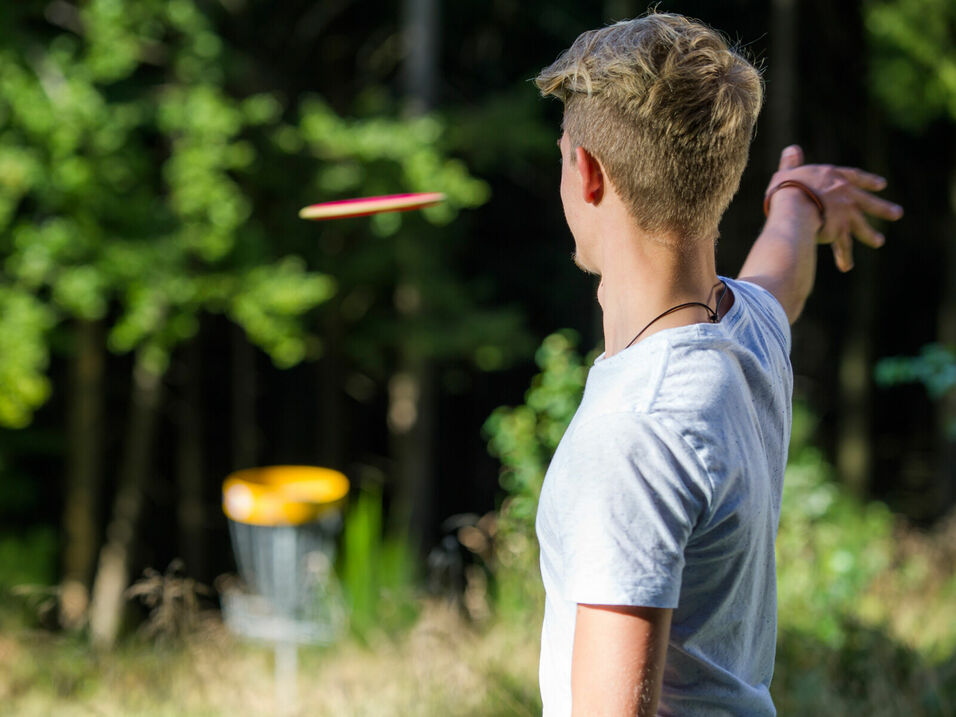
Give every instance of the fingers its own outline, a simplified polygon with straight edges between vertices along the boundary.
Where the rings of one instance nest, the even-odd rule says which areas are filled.
[[[790,145],[782,151],[778,169],[780,170],[793,169],[803,164],[804,159],[802,149],[797,145]]]
[[[849,167],[835,167],[836,171],[840,174],[852,184],[862,189],[870,191],[882,191],[886,186],[886,179],[881,176],[857,168]]]
[[[823,229],[821,240],[825,243],[830,243],[837,268],[842,272],[849,272],[854,267],[853,252],[853,237],[869,247],[878,248],[885,244],[885,237],[870,225],[859,208],[855,208],[850,214],[846,223],[834,227],[830,224]]]
[[[848,232],[842,232],[832,243],[832,249],[836,265],[839,270],[844,273],[849,271],[854,267],[853,256],[853,250],[852,240]]]
[[[892,221],[902,218],[903,208],[894,203],[880,198],[871,193],[886,189],[886,179],[876,174],[853,167],[841,167],[825,164],[805,165],[803,151],[797,144],[785,148],[781,154],[778,171],[771,180],[770,188],[789,178],[799,181],[810,187],[821,199],[825,207],[826,221],[817,234],[818,243],[831,245],[836,265],[841,272],[851,271],[853,264],[854,237],[867,247],[878,248],[885,244],[885,237],[871,225],[869,218]]]
[[[862,243],[873,248],[879,248],[885,243],[885,239],[883,235],[872,227],[860,213],[852,215],[850,228],[854,236]]]
[[[866,213],[874,217],[890,221],[894,221],[903,216],[903,208],[894,203],[879,198],[859,189],[851,188],[849,193],[856,206]]]

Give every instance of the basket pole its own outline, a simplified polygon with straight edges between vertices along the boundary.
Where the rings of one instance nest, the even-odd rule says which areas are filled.
[[[298,701],[297,673],[298,671],[297,646],[294,642],[282,641],[275,643],[275,673],[276,703],[280,716],[295,715]]]

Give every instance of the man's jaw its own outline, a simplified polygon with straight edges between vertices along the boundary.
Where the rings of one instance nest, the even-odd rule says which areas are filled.
[[[584,272],[591,275],[600,275],[600,272],[596,268],[585,263],[579,252],[575,251],[572,255],[572,259],[575,265]]]

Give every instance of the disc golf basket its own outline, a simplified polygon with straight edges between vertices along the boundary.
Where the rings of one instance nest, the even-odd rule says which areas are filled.
[[[221,594],[225,622],[235,633],[248,638],[271,642],[275,647],[275,675],[277,704],[282,712],[291,712],[297,700],[297,650],[299,644],[329,644],[342,634],[346,621],[346,610],[332,572],[336,536],[342,525],[342,510],[350,485],[343,474],[329,469],[305,466],[274,466],[242,470],[228,476],[223,485],[223,509],[229,520],[231,539],[239,571],[245,585],[243,589],[228,589]]]

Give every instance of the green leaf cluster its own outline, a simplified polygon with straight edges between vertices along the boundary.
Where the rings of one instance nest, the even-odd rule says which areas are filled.
[[[513,611],[517,614],[538,603],[541,590],[537,569],[537,544],[535,539],[534,524],[538,500],[547,467],[580,402],[589,366],[576,350],[578,338],[573,331],[565,330],[546,337],[536,353],[535,359],[540,371],[532,380],[522,406],[497,408],[485,423],[484,429],[490,453],[501,461],[500,483],[507,495],[501,506],[496,547],[498,604],[507,613]]]
[[[308,95],[298,104],[297,113],[269,130],[268,137],[274,151],[300,155],[307,163],[302,174],[308,178],[304,186],[287,184],[289,177],[274,177],[278,185],[289,188],[281,201],[289,203],[289,196],[301,197],[298,204],[356,196],[414,192],[443,192],[447,200],[422,212],[383,214],[361,219],[311,225],[315,261],[337,280],[338,296],[325,307],[330,323],[339,326],[344,338],[340,348],[360,371],[384,382],[401,357],[442,362],[466,361],[482,372],[496,370],[531,351],[520,310],[513,307],[489,308],[484,304],[495,289],[488,280],[466,279],[468,269],[459,258],[472,240],[466,223],[450,223],[465,210],[485,203],[491,194],[487,183],[471,175],[463,161],[457,157],[461,137],[449,130],[449,120],[438,113],[404,118],[379,107],[372,116],[342,117],[318,96]],[[296,207],[288,203],[287,216],[293,216]]]
[[[893,558],[893,516],[883,502],[860,502],[836,481],[833,469],[809,441],[816,421],[806,406],[798,402],[794,406],[794,422],[789,461],[784,481],[783,504],[776,546],[777,555],[779,620],[782,626],[809,634],[826,645],[839,648],[847,638],[848,617],[856,614],[860,600],[876,577],[889,568]]]
[[[919,355],[907,357],[903,356],[882,358],[877,364],[874,371],[875,380],[880,385],[885,387],[911,383],[919,383],[923,385],[932,400],[939,401],[956,388],[956,354],[951,347],[936,343],[931,343],[922,347]],[[956,438],[956,417],[950,415],[947,429],[950,436]]]
[[[4,593],[17,586],[45,586],[53,583],[56,571],[57,545],[57,537],[55,531],[49,526],[38,525],[18,534],[0,534],[0,593]]]
[[[373,194],[392,193],[395,186],[401,186],[411,192],[444,192],[448,201],[423,211],[425,218],[436,224],[446,224],[456,217],[458,209],[478,206],[486,202],[491,191],[485,182],[471,176],[461,160],[446,156],[443,142],[444,122],[436,116],[428,115],[405,119],[382,117],[347,120],[339,117],[319,98],[314,96],[303,99],[298,128],[282,126],[275,135],[275,141],[292,149],[305,145],[319,164],[316,180],[317,189],[325,193],[354,193],[359,190]],[[373,229],[381,236],[394,235],[402,225],[401,214],[384,214],[373,218]]]
[[[4,37],[0,60],[0,175],[0,229],[6,255],[4,281],[37,297],[55,318],[100,319],[118,305],[118,317],[110,328],[109,345],[115,351],[140,351],[152,369],[162,372],[170,349],[195,333],[212,262],[225,256],[248,213],[248,203],[230,174],[249,150],[239,137],[243,126],[238,105],[215,86],[219,43],[192,2],[94,0],[77,8],[61,2],[52,13],[66,30],[47,40],[27,33]],[[39,369],[20,377],[28,384],[40,381]]]
[[[939,117],[956,122],[956,5],[950,0],[870,0],[864,4],[865,24],[871,47],[871,63],[870,84],[873,95],[880,99],[898,125],[917,131]]]
[[[410,626],[418,616],[419,608],[415,592],[416,562],[413,550],[408,541],[401,536],[386,536],[384,532],[381,493],[372,489],[359,492],[352,500],[346,515],[338,568],[349,609],[350,627],[354,635],[367,640],[383,634],[390,635]]]
[[[879,361],[875,370],[875,379],[879,385],[888,386],[909,383],[922,383],[932,399],[938,400],[951,391],[956,385],[956,354],[951,347],[931,342],[922,348],[919,355],[914,357],[888,357]]]
[[[486,202],[490,190],[448,152],[443,121],[435,116],[344,119],[315,95],[291,106],[270,92],[238,96],[229,86],[230,51],[196,0],[94,0],[77,6],[58,2],[39,20],[39,9],[23,6],[6,12],[0,35],[0,250],[5,255],[0,279],[0,320],[13,349],[0,356],[0,424],[20,427],[49,395],[47,333],[64,319],[109,320],[108,346],[115,352],[134,352],[152,371],[163,372],[174,347],[196,334],[202,312],[226,313],[280,366],[287,367],[316,354],[321,346],[306,327],[310,311],[331,299],[339,287],[383,297],[397,274],[409,277],[422,302],[441,311],[415,316],[399,326],[387,311],[369,318],[351,343],[370,362],[382,354],[382,345],[403,345],[431,357],[473,355],[482,368],[497,368],[523,348],[517,312],[480,310],[448,265],[437,235],[422,236],[420,221],[402,233],[403,216],[392,214],[371,219],[372,233],[396,239],[386,247],[362,235],[345,254],[314,271],[318,230],[295,218],[295,209],[315,198],[332,198],[340,194],[445,191],[449,201],[424,213],[425,221],[442,227],[462,209]],[[275,192],[284,194],[283,221],[270,214]],[[305,157],[310,163],[303,183],[294,169]],[[463,311],[472,319],[449,330]]]
[[[51,386],[45,374],[48,358],[45,336],[54,321],[49,309],[28,292],[9,287],[0,286],[0,381],[0,426],[23,427],[29,423],[34,408],[44,402],[50,394]]]
[[[906,560],[898,572],[894,535],[896,520],[883,502],[861,502],[835,480],[835,471],[812,442],[817,420],[803,403],[795,402],[789,461],[784,482],[782,512],[776,546],[780,626],[789,632],[808,636],[818,643],[839,650],[852,635],[854,622],[892,622],[888,609],[872,592],[877,581],[889,579],[897,593],[910,594],[921,577],[908,574],[918,567],[918,561]],[[507,495],[501,506],[495,571],[498,605],[504,614],[526,614],[530,606],[539,605],[541,592],[534,527],[538,498],[547,466],[580,401],[589,365],[575,349],[576,337],[568,331],[548,336],[535,356],[541,371],[533,379],[522,406],[498,408],[484,425],[490,453],[501,461],[501,484]]]
[[[310,309],[328,300],[335,293],[335,284],[331,277],[307,272],[303,262],[297,258],[289,257],[272,266],[254,267],[238,277],[239,288],[231,293],[235,297],[229,310],[230,316],[245,329],[250,338],[269,353],[278,366],[285,368],[295,365],[304,359],[307,353],[308,337],[298,317]]]

